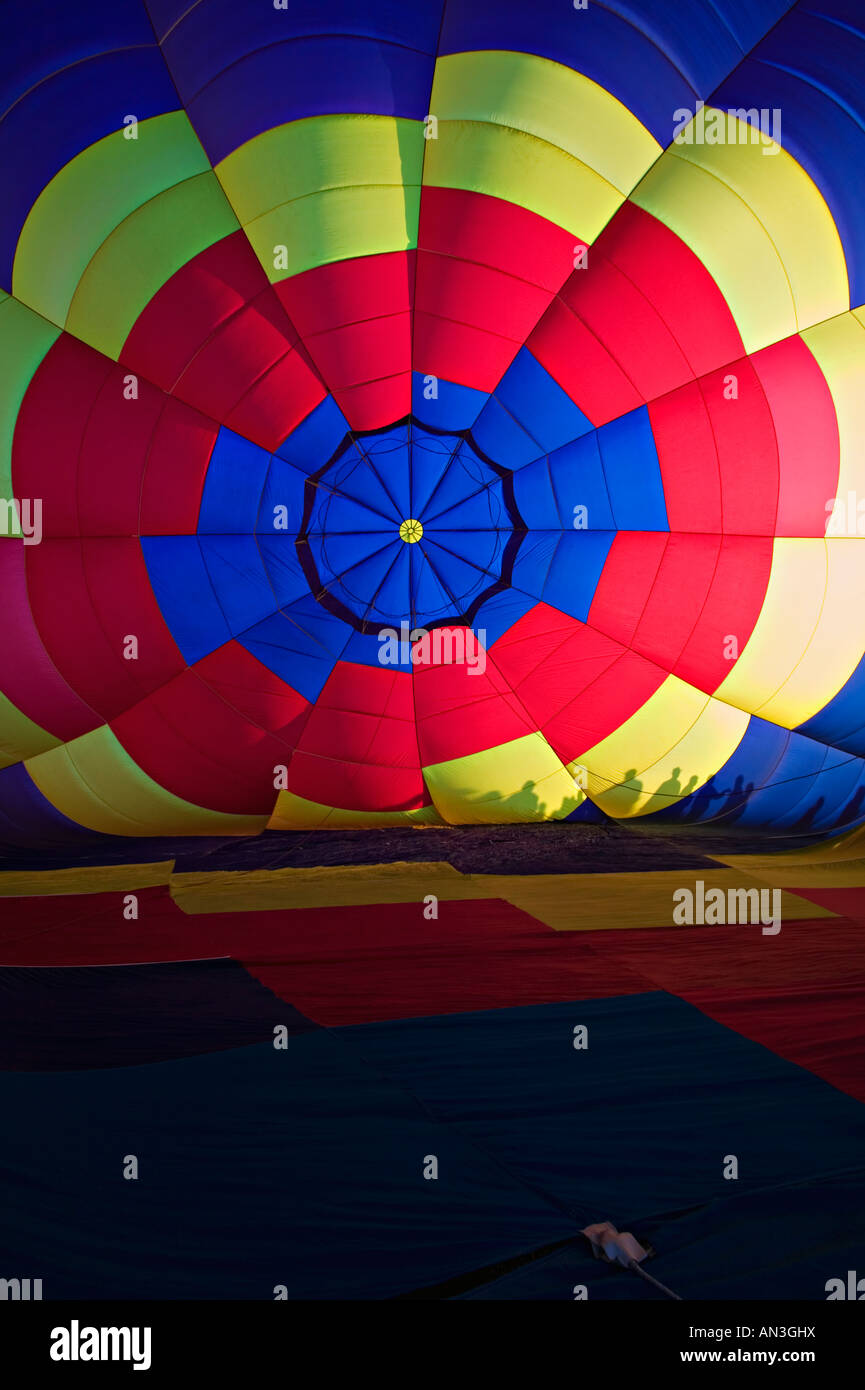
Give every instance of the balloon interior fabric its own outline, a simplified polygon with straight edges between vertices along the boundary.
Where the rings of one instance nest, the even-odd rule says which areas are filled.
[[[865,21],[860,0],[30,0],[3,0],[0,24],[0,1111],[6,1120],[0,1189],[0,1276],[38,1274],[46,1299],[661,1299],[664,1290],[594,1256],[585,1232],[607,1222],[656,1254],[657,1280],[684,1299],[855,1299],[865,1237],[865,158]]]
[[[2,633],[0,816],[7,836],[23,846],[91,836],[253,835],[262,830],[640,818],[827,833],[865,818],[864,513],[865,228],[859,172],[865,163],[862,18],[856,0],[564,3],[560,0],[263,1],[110,0],[7,0],[0,88],[0,445]]]

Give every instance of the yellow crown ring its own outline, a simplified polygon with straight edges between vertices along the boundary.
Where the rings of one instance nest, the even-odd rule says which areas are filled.
[[[411,544],[420,541],[423,535],[423,527],[420,521],[416,519],[411,518],[403,520],[399,528],[399,536],[406,543]]]

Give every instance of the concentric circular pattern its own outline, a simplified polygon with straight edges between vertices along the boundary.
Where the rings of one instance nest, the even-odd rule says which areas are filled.
[[[663,5],[423,1],[411,6],[336,0],[326,6],[126,0],[119,11],[62,6],[50,59],[23,37],[23,79],[4,93],[0,154],[16,172],[0,222],[7,296],[0,303],[4,496],[20,514],[19,535],[1,537],[4,661],[0,810],[15,837],[38,843],[84,829],[125,835],[252,833],[262,828],[647,815],[814,832],[865,818],[863,419],[865,229],[860,184],[848,174],[863,163],[865,38],[834,0],[817,15],[770,2],[702,4],[699,42]]]
[[[304,516],[296,547],[312,593],[324,607],[363,633],[378,633],[383,626],[436,627],[446,623],[467,624],[486,598],[508,585],[515,557],[525,529],[514,500],[512,474],[482,457],[469,437],[429,431],[411,419],[381,431],[347,437],[328,464],[306,481]],[[407,553],[406,542],[419,548]]]

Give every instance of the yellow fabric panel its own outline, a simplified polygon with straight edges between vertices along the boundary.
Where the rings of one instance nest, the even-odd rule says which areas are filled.
[[[192,805],[160,786],[137,766],[108,726],[103,726],[68,743],[30,759],[26,765],[34,782],[51,803],[72,820],[98,832],[134,836],[149,835],[254,834],[266,827],[267,816],[231,815]]]
[[[429,111],[440,121],[490,122],[530,134],[574,156],[626,196],[662,151],[659,143],[621,102],[591,79],[561,64],[535,55],[501,51],[483,51],[445,55],[437,60]]]
[[[760,710],[761,716],[787,728],[794,728],[821,710],[845,684],[865,653],[865,631],[860,623],[851,622],[851,614],[865,614],[865,539],[848,538],[815,542],[817,546],[823,547],[826,559],[825,595],[815,628],[799,661],[786,681]],[[803,543],[793,540],[793,547]]]
[[[14,871],[0,873],[0,897],[89,895],[96,894],[124,894],[169,883],[174,860],[147,864],[91,866],[34,872]]]
[[[588,772],[587,790],[595,803],[608,814],[620,818],[646,814],[668,807],[697,790],[727,761],[741,741],[749,722],[747,713],[731,708],[670,674],[646,703],[614,732],[585,752],[578,761]]]
[[[858,309],[803,331],[801,336],[815,358],[826,380],[834,402],[840,437],[840,465],[834,509],[827,516],[827,524],[831,534],[850,531],[848,493],[854,493],[854,505],[865,498],[865,374],[865,310]]]
[[[374,812],[356,811],[333,807],[313,802],[284,790],[279,793],[274,811],[268,823],[268,830],[292,830],[314,828],[341,829],[356,827],[363,828],[394,826],[409,824],[443,824],[433,805],[403,812]]]
[[[126,140],[122,127],[83,149],[54,176],[31,208],[19,238],[13,270],[13,294],[62,328],[79,279],[100,247],[129,216],[165,190],[210,169],[209,161],[185,111],[172,111],[139,122],[137,140]]]
[[[23,713],[0,691],[0,767],[6,767],[58,745],[62,741],[42,728]]]
[[[541,733],[535,732],[490,749],[426,767],[422,771],[438,812],[451,824],[509,823],[565,817],[580,805],[586,796],[557,757]]]
[[[514,876],[474,876],[472,883],[482,890],[481,897],[501,897],[558,931],[622,930],[644,928],[669,928],[673,927],[674,891],[684,888],[694,889],[697,879],[702,880],[706,889],[759,888],[765,884],[737,869],[677,870],[654,873]],[[836,916],[828,910],[784,892],[781,901],[782,932],[784,921]],[[759,926],[742,925],[738,930],[759,933]],[[713,928],[696,926],[687,930],[712,932]]]
[[[424,169],[424,185],[480,192],[525,207],[590,242],[596,238],[623,201],[622,195],[602,176],[576,158],[534,136],[506,127],[478,121],[440,121],[437,139],[429,139]]]
[[[817,538],[775,538],[772,567],[763,606],[745,649],[716,693],[718,697],[789,729],[813,715],[840,689],[863,653],[862,633],[851,620],[852,612],[861,612],[865,591],[865,542],[854,539],[828,541]]]
[[[790,887],[817,887],[824,888],[865,886],[865,825],[832,840],[805,848],[786,851],[779,854],[715,856],[720,861],[761,878],[772,878],[775,883]]]
[[[476,890],[474,881],[445,862],[416,863],[396,862],[389,864],[314,867],[308,868],[173,875],[171,882],[171,896],[185,913],[194,914],[223,911],[267,910],[417,902],[420,921],[424,896],[432,894],[445,901],[491,896]]]
[[[246,233],[270,281],[274,283],[309,269],[347,259],[410,249],[416,246],[420,195],[420,185],[412,187],[350,187],[328,190],[283,205],[246,226]],[[285,247],[285,254],[274,250]]]
[[[424,141],[422,123],[402,118],[355,114],[312,117],[278,126],[254,138],[216,165],[216,173],[272,282],[312,267],[349,257],[406,249],[416,245]],[[286,246],[288,265],[275,264],[275,247]]]
[[[635,202],[664,222],[693,249],[716,280],[729,305],[748,351],[755,351],[849,308],[849,288],[843,249],[831,214],[815,183],[785,149],[751,142],[748,124],[734,120],[740,142],[671,144],[632,195]],[[711,108],[704,108],[692,123],[698,136],[711,118]]]

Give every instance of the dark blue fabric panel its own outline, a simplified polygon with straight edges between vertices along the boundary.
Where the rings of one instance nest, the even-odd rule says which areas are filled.
[[[641,1221],[633,1234],[651,1244],[657,1253],[645,1266],[646,1271],[685,1300],[782,1300],[825,1301],[828,1280],[840,1278],[846,1282],[848,1269],[862,1271],[862,1251],[865,1246],[865,1172],[862,1168],[847,1175],[744,1196],[732,1191],[728,1199],[670,1219]],[[491,1277],[472,1290],[456,1297],[471,1300],[573,1300],[575,1286],[585,1286],[589,1301],[668,1301],[666,1296],[626,1269],[594,1259],[584,1238],[577,1238],[564,1249],[529,1263],[501,1277]],[[791,1317],[790,1325],[807,1325],[807,1318]],[[620,1230],[628,1227],[631,1217],[622,1213]],[[770,1346],[754,1337],[754,1350]]]
[[[863,658],[841,689],[818,714],[797,727],[799,732],[824,742],[833,744],[855,753],[865,755],[865,658]]]
[[[659,50],[667,55],[696,91],[704,97],[741,61],[743,56],[795,4],[794,0],[709,0],[705,3],[691,4],[684,12],[681,0],[608,0],[608,7],[649,37]]]
[[[572,1223],[459,1133],[431,1118],[400,1084],[383,1075],[344,1037],[321,1029],[291,1038],[285,1051],[266,1044],[153,1065],[75,1072],[0,1076],[0,1107],[5,1119],[4,1180],[0,1194],[0,1259],[6,1270],[39,1270],[45,1298],[243,1298],[273,1301],[276,1285],[285,1285],[290,1298],[389,1298],[570,1235]],[[129,1153],[139,1158],[139,1180],[123,1181],[123,1161]],[[423,1179],[427,1155],[438,1158],[438,1180]],[[274,1000],[274,1023],[285,1008]]]
[[[173,638],[186,660],[192,664],[230,639],[232,634],[216,595],[196,536],[156,536],[141,538],[142,551],[153,591]]]
[[[20,231],[34,202],[58,171],[91,144],[114,133],[120,141],[124,115],[133,114],[140,121],[178,108],[179,101],[158,49],[139,47],[94,56],[62,70],[27,93],[0,119],[0,168],[3,172],[3,196],[0,202],[0,284],[11,291],[13,262]]]
[[[209,83],[199,97],[184,90],[189,116],[212,162],[216,163],[262,132],[292,121],[326,114],[363,113],[422,120],[427,115],[435,62],[431,57],[391,44],[361,38],[330,36],[279,42],[242,58]],[[171,63],[174,68],[177,50],[171,50]]]
[[[677,107],[693,106],[697,95],[672,60],[637,28],[602,5],[590,2],[581,12],[562,0],[537,0],[529,5],[523,0],[447,0],[439,53],[450,53],[488,49],[533,53],[573,67],[611,92],[646,125],[662,145],[672,138],[672,113]]]
[[[52,806],[33,782],[23,764],[19,763],[0,770],[0,842],[5,845],[27,846],[32,845],[44,846],[69,843],[77,844],[92,837],[92,833],[70,820]]]
[[[812,1182],[864,1165],[865,1106],[802,1069],[714,1021],[680,999],[660,993],[366,1025],[340,1030],[367,1060],[417,1096],[429,1113],[498,1158],[515,1177],[552,1197],[582,1225],[605,1219],[619,1225],[792,1183]],[[729,1234],[741,1260],[757,1255],[759,1236],[738,1230]],[[740,1175],[735,1183],[723,1178],[724,1157],[737,1155]],[[574,1027],[588,1027],[588,1049],[573,1048]]]
[[[236,960],[220,959],[112,966],[47,968],[38,966],[38,936],[34,941],[34,967],[0,968],[0,1071],[72,1071],[91,1068],[126,1067],[228,1049],[273,1040],[276,1026],[284,1027],[289,1037],[317,1026],[260,984]]]

